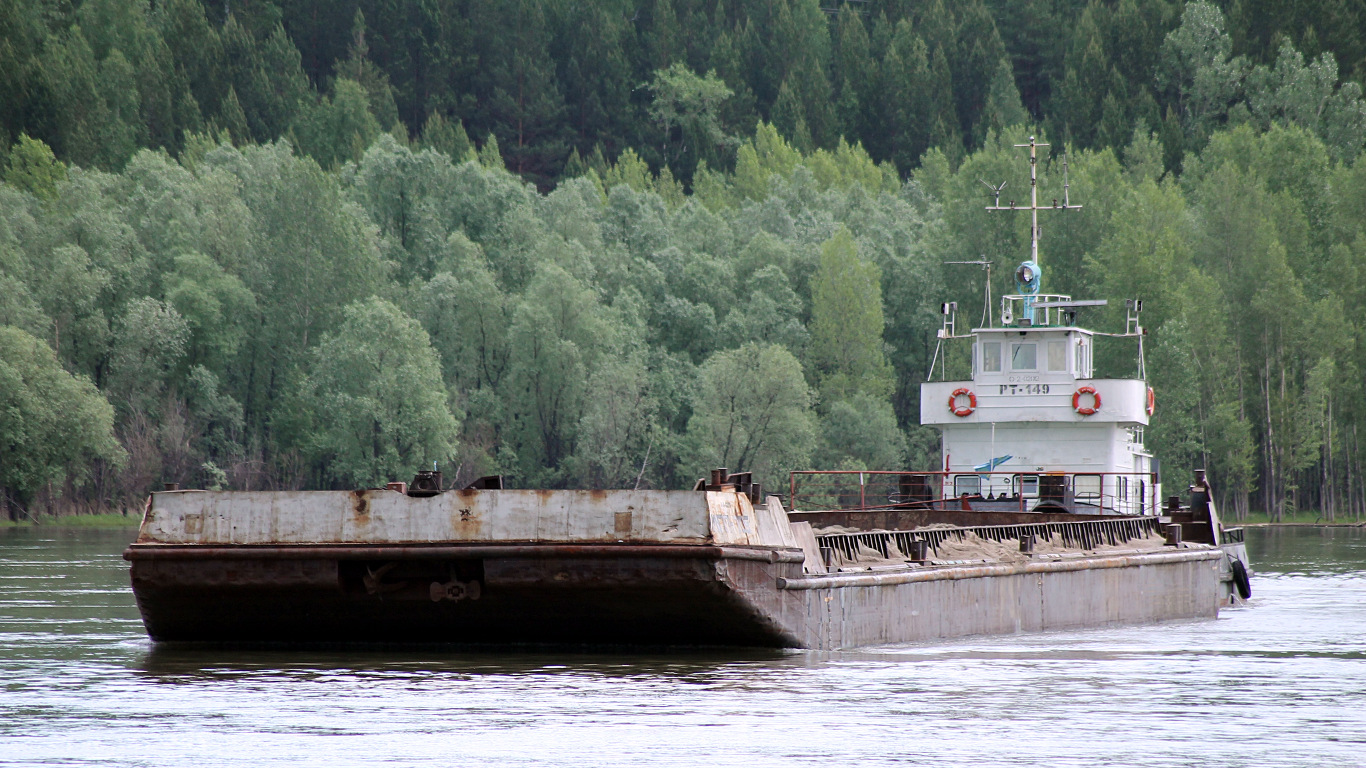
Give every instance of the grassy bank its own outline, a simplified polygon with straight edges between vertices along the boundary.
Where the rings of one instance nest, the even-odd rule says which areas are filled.
[[[70,515],[57,517],[41,515],[16,521],[0,518],[0,528],[21,527],[103,528],[135,528],[141,523],[141,515],[124,515],[117,513],[89,515]]]

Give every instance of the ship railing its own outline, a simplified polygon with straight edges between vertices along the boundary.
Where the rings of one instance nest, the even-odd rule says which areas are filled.
[[[1163,534],[1160,519],[1153,517],[1067,522],[1047,522],[1005,525],[928,528],[909,531],[890,531],[818,534],[816,538],[819,547],[832,549],[841,563],[850,563],[873,556],[887,560],[911,560],[916,542],[923,541],[932,552],[951,539],[964,542],[969,534],[995,542],[1019,541],[1025,536],[1033,536],[1035,540],[1078,550],[1091,550],[1101,546],[1122,546],[1130,542]]]
[[[1013,295],[1008,294],[1001,297],[1001,316],[1004,324],[1009,324],[1027,317],[1033,326],[1052,326],[1067,325],[1068,316],[1063,308],[1047,306],[1043,307],[1035,306],[1040,303],[1047,304],[1072,303],[1071,295],[1054,294]],[[1026,306],[1032,313],[1027,311]]]
[[[789,508],[793,511],[845,511],[891,509],[973,509],[975,505],[996,510],[1032,511],[1039,507],[1079,513],[1142,515],[1161,515],[1162,505],[1157,493],[1156,473],[1120,472],[1053,472],[950,471],[916,472],[880,470],[802,470],[789,473]]]

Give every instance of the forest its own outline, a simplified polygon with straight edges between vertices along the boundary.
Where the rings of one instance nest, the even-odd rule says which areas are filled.
[[[1110,331],[1123,328],[1123,299],[1143,299],[1148,375],[1159,401],[1147,438],[1170,488],[1206,466],[1230,515],[1366,517],[1362,311],[1366,306],[1366,41],[1366,3],[1168,0],[864,0],[346,1],[0,0],[0,514],[10,517],[136,509],[161,482],[227,490],[371,487],[437,465],[452,483],[501,472],[512,487],[689,487],[712,466],[750,470],[771,489],[785,488],[788,469],[932,467],[939,462],[937,432],[918,426],[918,391],[934,356],[940,301],[958,301],[961,319],[982,314],[983,271],[947,262],[989,259],[997,297],[1029,249],[1027,217],[987,213],[984,180],[1024,195],[1029,169],[1015,145],[1032,135],[1051,145],[1039,173],[1044,196],[1060,196],[1065,155],[1071,199],[1086,207],[1042,222],[1046,290],[1111,302],[1082,320]],[[1134,375],[1133,343],[1116,341],[1097,357],[1104,374]],[[949,375],[966,374],[966,348],[948,357]]]

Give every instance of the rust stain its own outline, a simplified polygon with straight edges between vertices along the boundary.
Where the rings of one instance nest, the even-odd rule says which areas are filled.
[[[555,493],[555,491],[544,489],[537,489],[535,492],[539,498],[543,503],[552,500]]]
[[[470,503],[479,495],[479,490],[465,488],[467,489],[460,489],[457,493],[463,503]]]
[[[632,513],[629,509],[626,511],[614,513],[614,533],[619,538],[629,538],[632,531]]]
[[[457,537],[462,540],[471,540],[479,537],[482,526],[482,519],[471,506],[460,506],[451,514],[451,523]]]
[[[589,494],[591,499],[602,501],[607,498],[607,492],[602,489],[590,489]]]
[[[361,489],[352,491],[353,498],[352,503],[353,515],[358,523],[364,524],[368,523],[368,518],[370,511],[370,499],[368,491]]]

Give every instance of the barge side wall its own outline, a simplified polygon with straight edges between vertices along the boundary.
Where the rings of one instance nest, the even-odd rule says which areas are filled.
[[[135,545],[179,545],[274,546],[328,544],[463,544],[505,542],[706,544],[797,548],[780,503],[772,496],[766,504],[753,505],[745,494],[728,491],[474,490],[449,491],[432,497],[412,497],[383,488],[351,491],[288,491],[284,492],[178,491],[154,493]]]
[[[897,574],[843,574],[782,580],[777,590],[764,583],[736,584],[737,591],[760,605],[760,611],[774,617],[797,647],[831,650],[883,644],[928,641],[977,635],[1008,634],[1216,617],[1225,591],[1219,580],[1220,551],[1205,549],[1116,557],[1087,558],[1069,562],[1036,562],[1025,565],[964,567]]]

